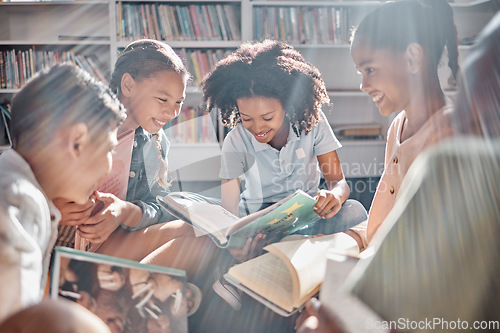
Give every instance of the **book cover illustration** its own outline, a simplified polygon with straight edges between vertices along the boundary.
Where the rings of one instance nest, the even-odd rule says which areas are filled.
[[[231,230],[230,244],[237,247],[242,247],[245,243],[248,237],[253,237],[261,232],[266,235],[264,245],[275,243],[284,237],[319,219],[313,207],[316,203],[316,200],[301,190],[299,190],[292,195],[286,198],[286,201],[281,201],[276,207],[272,206],[268,207],[265,211],[265,215],[260,216],[252,223],[246,225],[236,230]]]
[[[101,318],[109,327],[112,332],[181,332],[188,332],[187,317],[196,311],[201,301],[201,292],[196,286],[186,281],[185,271],[153,265],[149,265],[99,254],[81,251],[57,246],[54,253],[50,295],[53,299],[63,297],[78,303],[82,305]]]
[[[319,218],[313,209],[316,200],[302,190],[298,190],[282,200],[264,209],[241,218],[239,218],[219,205],[193,201],[179,193],[171,193],[164,197],[158,197],[157,201],[167,210],[177,217],[195,226],[201,234],[208,234],[219,247],[241,248],[249,237],[253,237],[260,233],[266,234],[265,244],[270,244],[279,240],[285,236],[296,231]]]

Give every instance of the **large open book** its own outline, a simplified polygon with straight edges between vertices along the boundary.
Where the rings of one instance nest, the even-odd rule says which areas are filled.
[[[50,295],[53,299],[63,297],[83,305],[102,319],[110,326],[111,331],[130,332],[155,332],[159,331],[188,332],[187,317],[197,309],[201,301],[201,292],[196,286],[186,282],[186,276],[184,271],[155,265],[143,264],[137,262],[104,255],[76,250],[65,247],[56,247],[53,260]]]
[[[313,237],[303,237],[293,240],[288,240],[268,245],[264,249],[270,252],[232,267],[224,276],[226,280],[281,315],[288,316],[302,307],[305,302],[319,291],[325,275],[327,260],[327,255],[332,248],[344,254],[355,256],[357,251],[357,244],[351,237],[343,233]]]
[[[287,235],[296,231],[319,218],[313,209],[316,200],[302,190],[298,190],[282,200],[264,209],[241,218],[239,218],[219,205],[191,200],[183,196],[181,192],[174,192],[162,197],[156,197],[159,204],[176,217],[190,223],[204,234],[208,234],[219,247],[238,248],[243,247],[247,239],[261,233],[266,234],[265,244],[276,242]]]

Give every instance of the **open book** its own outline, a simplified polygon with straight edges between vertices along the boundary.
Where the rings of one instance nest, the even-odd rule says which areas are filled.
[[[174,192],[162,197],[156,197],[159,204],[176,217],[191,224],[204,234],[208,234],[219,247],[238,248],[243,247],[247,239],[261,233],[266,234],[265,244],[276,242],[285,236],[296,231],[319,218],[313,209],[316,200],[302,190],[298,190],[278,202],[264,209],[241,218],[239,218],[219,205],[191,200],[183,196],[181,192]]]
[[[50,298],[55,299],[61,297],[71,300],[84,306],[94,313],[110,326],[111,331],[136,332],[145,332],[168,331],[168,327],[173,332],[188,332],[187,317],[196,311],[201,301],[201,292],[195,285],[186,282],[185,271],[160,266],[145,264],[90,252],[86,252],[64,247],[55,247],[51,278]]]
[[[268,245],[264,249],[270,252],[232,267],[224,276],[226,280],[282,316],[288,316],[300,309],[309,298],[319,292],[325,274],[329,249],[336,249],[340,253],[356,255],[358,249],[355,240],[343,233],[314,237],[303,237],[293,240],[288,240]]]

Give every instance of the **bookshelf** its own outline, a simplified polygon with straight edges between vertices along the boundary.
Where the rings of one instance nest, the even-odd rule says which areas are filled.
[[[91,1],[73,1],[9,2],[0,2],[0,45],[1,59],[4,63],[0,91],[0,101],[9,99],[12,94],[16,93],[33,72],[40,70],[43,66],[64,60],[71,60],[80,64],[97,75],[109,67],[111,50],[110,42],[109,5],[108,1],[95,0]]]
[[[354,140],[342,141],[343,146],[338,152],[346,177],[380,177],[384,160],[385,135],[393,118],[381,116],[369,97],[359,90],[361,79],[356,70],[350,56],[349,44],[350,28],[358,24],[365,15],[384,3],[377,1],[276,1],[256,0],[249,2],[252,15],[252,33],[253,39],[273,38],[287,42],[300,51],[306,59],[318,67],[325,81],[333,105],[332,109],[324,111],[333,127],[354,123],[365,124],[376,123],[380,124],[383,137],[378,140]],[[499,2],[486,0],[470,1],[459,0],[452,3],[459,40],[461,44],[470,42],[499,9]],[[439,71],[442,86],[452,98],[454,87],[447,82],[451,73],[444,62]],[[467,45],[459,45],[460,62],[464,59],[471,47]],[[264,20],[271,20],[272,24]]]
[[[193,83],[187,90],[186,107],[195,108],[201,104],[201,94],[197,87],[198,83],[214,62],[239,46],[243,41],[258,40],[268,37],[284,40],[296,48],[322,72],[333,106],[324,112],[333,126],[354,123],[373,123],[380,124],[383,137],[377,140],[347,140],[338,152],[347,177],[378,177],[383,168],[385,135],[392,118],[382,117],[367,95],[359,91],[360,77],[356,72],[350,56],[348,40],[351,26],[356,25],[369,12],[384,3],[379,1],[346,0],[342,1],[258,0],[202,0],[196,1],[174,0],[129,0],[17,1],[0,1],[0,52],[15,50],[28,52],[39,51],[67,52],[92,59],[99,70],[106,75],[110,72],[119,54],[130,41],[141,36],[166,40],[186,61],[194,78]],[[474,37],[499,9],[499,0],[455,0],[452,4],[459,37],[462,44],[459,48],[461,61],[466,57]],[[194,143],[173,141],[169,157],[172,170],[178,170],[208,160],[214,163],[220,154],[220,145],[215,142]],[[217,175],[193,171],[182,178],[191,181],[217,180]],[[440,69],[440,79],[449,96],[453,97],[453,87],[448,84],[449,72],[444,64]],[[0,87],[0,102],[10,99],[18,90],[18,86]]]

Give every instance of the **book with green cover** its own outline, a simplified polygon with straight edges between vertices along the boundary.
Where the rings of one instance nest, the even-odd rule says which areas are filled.
[[[155,332],[159,331],[188,332],[187,317],[195,312],[201,303],[201,290],[193,284],[187,282],[185,271],[161,266],[146,264],[91,252],[87,252],[65,247],[56,247],[54,252],[51,276],[50,298],[55,299],[62,297],[73,301],[85,307],[102,319],[113,332]]]
[[[176,217],[193,225],[198,231],[211,237],[217,246],[225,248],[239,248],[243,247],[247,239],[261,233],[266,235],[264,245],[273,243],[309,224],[319,218],[312,207],[317,203],[315,199],[301,190],[298,190],[278,202],[264,209],[241,218],[239,218],[219,205],[191,200],[180,192],[173,192],[163,197],[157,196],[158,203]]]

